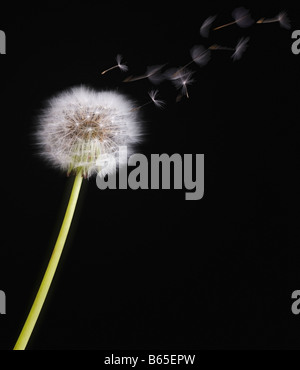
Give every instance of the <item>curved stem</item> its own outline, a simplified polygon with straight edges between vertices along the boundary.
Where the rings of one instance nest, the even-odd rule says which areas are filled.
[[[80,171],[76,176],[66,212],[60,231],[44,276],[37,294],[28,316],[13,350],[24,350],[26,347],[36,323],[44,303],[56,270],[62,253],[69,230],[72,220],[81,186],[82,180],[82,174]]]

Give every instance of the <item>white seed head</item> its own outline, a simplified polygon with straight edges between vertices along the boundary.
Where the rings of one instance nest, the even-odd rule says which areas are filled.
[[[89,177],[94,174],[99,173],[104,175],[109,172],[113,172],[116,166],[109,166],[109,163],[120,164],[118,154],[120,146],[127,146],[129,156],[134,144],[138,142],[141,135],[138,125],[138,118],[137,113],[133,108],[133,104],[122,95],[113,91],[106,91],[98,92],[82,86],[72,88],[55,96],[49,100],[47,106],[39,118],[37,134],[38,143],[42,150],[42,155],[52,164],[68,173],[81,171],[84,177]],[[101,158],[105,158],[107,172],[103,171]]]

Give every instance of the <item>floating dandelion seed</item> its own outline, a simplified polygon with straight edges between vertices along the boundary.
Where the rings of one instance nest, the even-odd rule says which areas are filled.
[[[162,82],[165,78],[163,74],[161,71],[166,64],[162,65],[158,65],[152,66],[147,67],[147,71],[146,74],[149,81],[155,85],[157,85]]]
[[[291,27],[290,21],[288,17],[286,12],[280,12],[278,16],[278,19],[281,27],[286,29],[290,29]]]
[[[162,108],[165,104],[166,103],[162,100],[158,99],[157,100],[158,90],[151,90],[149,93],[149,95],[152,101],[158,108]]]
[[[212,23],[215,21],[216,17],[217,16],[210,16],[205,20],[200,28],[200,35],[205,38],[208,38]]]
[[[248,10],[242,7],[240,7],[233,10],[232,14],[233,19],[234,17],[234,21],[217,27],[212,30],[217,30],[236,24],[240,27],[242,28],[246,28],[251,26],[254,22],[254,20],[252,19]]]
[[[38,142],[42,149],[42,154],[50,162],[68,173],[72,172],[76,174],[69,202],[61,228],[51,257],[39,289],[31,309],[13,350],[25,350],[46,298],[61,256],[70,227],[78,198],[83,177],[88,177],[95,173],[101,176],[107,174],[99,164],[98,158],[105,158],[109,171],[115,171],[116,166],[109,166],[112,160],[120,164],[117,152],[121,146],[127,146],[130,150],[140,135],[137,123],[138,119],[136,113],[132,111],[132,103],[123,96],[115,92],[96,92],[83,87],[69,89],[50,100],[48,106],[40,117],[37,135]]]
[[[136,108],[133,108],[133,110],[137,110],[142,108],[150,104],[154,103],[155,106],[159,108],[162,108],[165,104],[165,102],[164,101],[157,98],[158,94],[158,90],[152,90],[148,92],[148,93],[151,99],[151,101],[147,102],[144,104]]]
[[[234,18],[237,25],[242,28],[247,28],[254,24],[254,21],[251,16],[248,10],[243,7],[241,7],[234,9],[234,11],[232,13],[233,18]]]
[[[233,60],[235,61],[241,59],[241,58],[243,54],[247,48],[248,44],[250,38],[248,37],[246,38],[241,38],[238,42],[237,47],[236,45],[235,51],[232,56]]]
[[[288,17],[286,12],[280,12],[276,17],[272,18],[260,18],[256,23],[260,24],[265,23],[273,23],[278,22],[282,28],[289,29],[291,28],[290,21]]]
[[[117,64],[101,72],[102,76],[103,75],[108,72],[114,69],[118,68],[122,71],[124,72],[128,71],[128,68],[126,64],[122,64],[121,61],[122,61],[122,57],[119,53],[116,58]]]
[[[148,78],[151,82],[156,83],[162,79],[162,75],[159,73],[166,64],[163,65],[159,65],[151,66],[147,67],[146,73],[140,76],[130,76],[123,80],[123,82],[132,82]]]
[[[194,72],[187,69],[180,68],[178,71],[173,74],[170,78],[172,82],[177,89],[181,89],[181,93],[179,97],[185,96],[189,99],[189,95],[187,87],[188,85],[192,84],[193,81],[192,76]],[[178,97],[177,100],[178,102]]]
[[[234,61],[241,59],[241,58],[247,47],[247,44],[249,40],[249,37],[245,38],[241,38],[235,48],[225,46],[217,45],[219,44],[214,44],[209,47],[210,50],[217,50],[234,51],[232,57]]]
[[[190,51],[190,54],[192,58],[192,61],[196,63],[198,65],[202,67],[206,65],[209,62],[210,58],[210,51],[203,46],[201,45],[194,45]],[[187,67],[188,65],[184,66]]]
[[[195,63],[200,66],[202,67],[206,65],[209,61],[210,59],[210,50],[206,49],[204,46],[200,45],[196,45],[190,49],[190,54],[192,58],[193,59],[182,67],[178,68],[171,68],[166,71],[165,71],[164,75],[166,79],[172,80],[176,80],[181,79],[185,74],[192,73],[187,70],[187,67],[193,63]]]
[[[171,80],[171,81],[175,80],[179,78],[179,74],[180,70],[183,70],[183,68],[178,69],[178,68],[173,67],[168,69],[164,72],[164,76],[167,80]]]

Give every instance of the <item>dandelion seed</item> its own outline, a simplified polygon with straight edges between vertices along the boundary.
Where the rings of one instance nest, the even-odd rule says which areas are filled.
[[[150,96],[151,100],[140,106],[132,109],[134,110],[138,110],[150,104],[154,103],[155,106],[159,108],[162,108],[165,104],[165,102],[163,100],[157,99],[158,94],[158,90],[152,90],[148,92],[149,96]]]
[[[280,12],[276,17],[270,18],[261,18],[256,22],[257,24],[268,23],[272,23],[279,22],[279,23],[282,28],[289,29],[291,28],[290,21],[288,17],[286,12]]]
[[[282,28],[289,29],[291,28],[290,20],[289,19],[286,12],[280,12],[278,16],[278,19],[280,24]]]
[[[147,71],[146,74],[149,81],[156,85],[157,85],[160,83],[165,79],[163,73],[162,75],[161,71],[166,64],[162,65],[158,65],[152,66],[147,67]]]
[[[232,57],[234,61],[241,59],[242,56],[246,49],[248,45],[246,44],[248,43],[250,38],[248,37],[246,38],[241,38],[235,48],[225,46],[217,45],[219,44],[214,44],[209,47],[209,49],[215,51],[217,50],[234,51]]]
[[[151,99],[155,105],[156,106],[159,108],[162,108],[165,104],[166,103],[162,100],[158,99],[157,100],[158,90],[151,90],[149,93],[149,95]]]
[[[217,16],[210,16],[205,20],[200,28],[200,35],[203,37],[208,38],[212,23],[215,21],[216,17]]]
[[[210,51],[201,45],[196,45],[190,50],[190,54],[192,58],[192,61],[196,63],[198,65],[202,67],[206,65],[209,62],[210,58]],[[188,66],[187,64],[185,67]]]
[[[234,17],[234,21],[217,27],[212,30],[218,30],[222,28],[236,24],[240,27],[242,28],[246,28],[251,26],[254,22],[254,21],[251,17],[249,11],[243,7],[240,7],[233,10],[232,14],[233,19]]]
[[[204,46],[200,45],[195,45],[192,49],[191,47],[190,54],[192,58],[193,59],[182,67],[178,68],[171,68],[166,71],[165,70],[164,77],[170,80],[175,80],[180,79],[183,75],[187,73],[187,69],[186,68],[193,63],[195,63],[200,66],[202,67],[206,65],[209,61],[210,59],[210,50],[206,49]]]
[[[254,21],[251,16],[248,10],[242,7],[238,7],[240,8],[236,8],[232,13],[232,15],[236,22],[239,27],[243,28],[247,28],[254,24]]]
[[[241,58],[243,54],[247,48],[248,44],[250,38],[248,37],[246,38],[241,38],[238,42],[237,47],[236,45],[235,51],[232,56],[233,60],[235,61],[241,59]]]
[[[177,68],[172,67],[172,68],[167,69],[164,73],[164,77],[168,80],[171,80],[172,81],[177,79],[179,75],[179,69]]]
[[[172,82],[177,89],[181,89],[181,95],[185,96],[189,99],[189,95],[187,86],[193,84],[191,83],[195,81],[191,78],[194,72],[187,69],[184,69],[180,68],[174,75],[170,78]]]
[[[123,82],[132,82],[148,78],[151,82],[156,83],[161,80],[163,76],[160,73],[161,70],[166,64],[162,65],[158,65],[152,66],[147,67],[146,73],[140,76],[130,76],[123,80]]]
[[[122,61],[122,57],[119,53],[116,58],[117,64],[101,72],[102,76],[103,75],[108,72],[114,69],[118,68],[122,71],[124,72],[128,71],[128,68],[126,64],[122,64],[121,61]]]

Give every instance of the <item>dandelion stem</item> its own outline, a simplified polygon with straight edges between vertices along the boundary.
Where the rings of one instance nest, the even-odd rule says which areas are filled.
[[[17,341],[13,350],[24,350],[26,347],[35,326],[44,303],[56,270],[62,253],[72,220],[81,186],[82,182],[82,174],[80,170],[76,176],[74,182],[73,187],[67,208],[63,222],[46,271],[35,299],[25,323]]]

